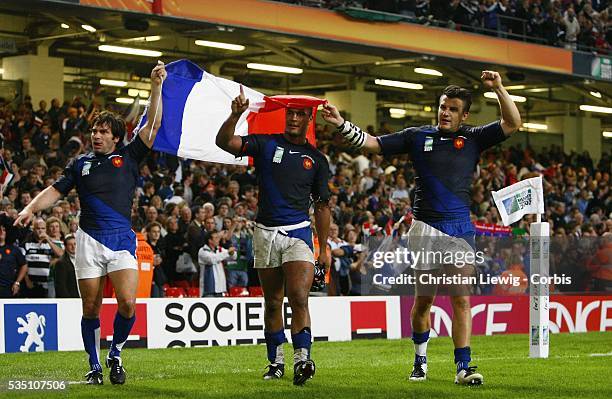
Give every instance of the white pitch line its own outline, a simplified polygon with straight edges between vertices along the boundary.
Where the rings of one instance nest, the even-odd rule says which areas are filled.
[[[592,353],[588,355],[591,357],[601,357],[612,356],[612,352],[607,352],[609,353]]]

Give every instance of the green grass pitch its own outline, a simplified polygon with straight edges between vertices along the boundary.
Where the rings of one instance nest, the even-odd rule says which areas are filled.
[[[414,399],[443,397],[448,398],[612,398],[612,333],[551,334],[550,359],[528,359],[528,339],[526,335],[473,336],[472,347],[473,362],[484,375],[485,383],[482,387],[462,387],[453,385],[454,371],[451,339],[447,337],[431,339],[428,350],[429,375],[427,381],[415,383],[407,380],[413,358],[411,340],[361,340],[349,342],[314,343],[312,356],[318,366],[315,378],[302,387],[292,386],[292,368],[281,381],[263,381],[261,377],[266,363],[264,346],[251,346],[152,350],[140,349],[125,349],[123,355],[127,376],[126,386],[112,386],[105,368],[105,386],[70,385],[66,392],[5,392],[8,379],[81,380],[88,368],[84,352],[56,352],[0,355],[0,397],[25,398],[29,397],[132,398],[297,398],[391,398]],[[285,344],[286,355],[292,353],[291,345]]]

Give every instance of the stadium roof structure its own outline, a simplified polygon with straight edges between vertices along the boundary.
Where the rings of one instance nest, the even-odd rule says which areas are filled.
[[[0,3],[0,38],[9,45],[0,46],[0,55],[34,54],[43,50],[51,56],[64,58],[64,83],[76,88],[95,89],[101,78],[132,82],[119,91],[126,91],[130,88],[146,89],[150,69],[156,58],[99,51],[101,45],[126,47],[160,51],[165,62],[186,57],[214,74],[230,78],[268,94],[290,93],[323,96],[326,91],[360,89],[376,92],[379,110],[400,106],[408,110],[413,122],[431,121],[440,89],[451,83],[471,88],[478,96],[483,94],[479,78],[481,69],[497,69],[502,73],[505,85],[511,88],[511,94],[525,97],[527,101],[519,105],[522,112],[529,112],[531,120],[542,120],[547,116],[579,113],[579,105],[586,103],[599,106],[612,106],[612,84],[602,81],[586,80],[582,77],[523,68],[489,64],[471,60],[378,47],[363,43],[327,40],[290,33],[219,24],[182,18],[144,14],[47,1],[31,2],[4,0]],[[297,74],[287,74],[246,68],[248,63],[268,64],[299,68],[304,72]],[[424,86],[420,91],[375,84],[376,79],[416,83]],[[245,46],[241,51],[196,45],[196,40]],[[612,127],[612,115],[595,114],[602,119],[602,127]],[[416,67],[440,71],[442,76],[414,72]]]

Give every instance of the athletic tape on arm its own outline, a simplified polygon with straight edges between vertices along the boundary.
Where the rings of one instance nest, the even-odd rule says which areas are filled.
[[[347,142],[353,147],[359,149],[365,146],[367,139],[367,134],[357,126],[348,121],[345,121],[344,124],[337,128]]]

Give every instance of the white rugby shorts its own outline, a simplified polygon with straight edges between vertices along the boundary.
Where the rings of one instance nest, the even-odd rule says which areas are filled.
[[[293,226],[273,227],[267,227],[260,224],[256,225],[253,242],[254,250],[254,268],[274,268],[282,266],[285,263],[293,261],[304,261],[314,264],[315,262],[313,250],[303,239],[290,236],[291,231],[306,229],[303,233],[310,231],[310,238],[312,243],[312,233],[309,222]]]
[[[76,233],[76,246],[75,271],[77,279],[85,279],[102,277],[112,272],[125,269],[133,269],[138,270],[138,264],[135,256],[136,244],[136,234],[132,231],[118,233],[112,232],[101,234],[95,234],[95,238],[91,235],[79,228]],[[118,250],[110,249],[114,247]]]
[[[464,238],[451,236],[437,229],[426,223],[414,219],[408,232],[408,245],[409,249],[413,255],[413,263],[412,265],[415,270],[434,270],[442,268],[445,265],[454,265],[454,263],[447,263],[443,261],[449,258],[448,253],[453,254],[453,259],[466,259],[466,255],[469,254],[468,259],[474,257],[474,249]],[[419,252],[421,254],[417,257],[414,255]]]

